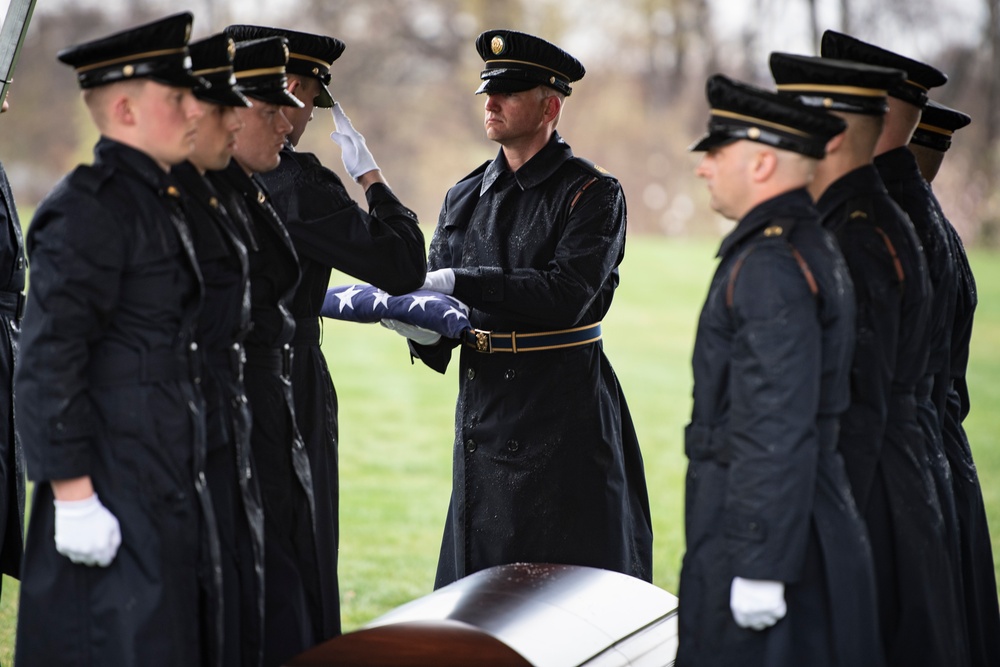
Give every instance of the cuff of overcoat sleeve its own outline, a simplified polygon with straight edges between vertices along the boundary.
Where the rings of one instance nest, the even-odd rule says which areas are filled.
[[[409,348],[411,359],[411,363],[414,358],[420,359],[426,366],[442,374],[446,372],[448,366],[451,358],[452,350],[461,342],[457,340],[443,337],[437,344],[427,346],[418,344],[411,340],[407,341]]]
[[[47,446],[46,460],[38,460],[29,454],[26,463],[28,477],[34,482],[71,479],[87,476],[91,474],[91,444],[88,439],[59,440]]]
[[[369,214],[381,219],[393,215],[400,215],[405,216],[417,223],[417,215],[400,201],[388,186],[383,183],[375,182],[365,192],[366,200],[369,207]]]
[[[501,302],[504,298],[504,276],[503,269],[498,267],[479,267],[472,269],[455,269],[455,287],[452,294],[460,300],[467,303],[487,302]]]

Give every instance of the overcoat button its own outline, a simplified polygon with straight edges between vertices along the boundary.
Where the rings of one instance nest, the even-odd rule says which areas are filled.
[[[514,440],[509,440],[507,443],[507,447],[509,451],[514,452],[518,451],[519,447],[518,441]]]
[[[477,445],[475,441],[470,439],[465,442],[465,448],[467,452],[472,453],[476,451]]]
[[[471,380],[474,379],[476,374],[474,369],[470,367],[467,371],[467,379]]]
[[[504,379],[509,380],[511,380],[515,378],[516,374],[514,370],[513,369],[509,369],[505,372],[504,377]]]

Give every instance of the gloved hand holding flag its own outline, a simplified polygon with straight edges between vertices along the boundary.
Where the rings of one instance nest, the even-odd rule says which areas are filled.
[[[434,291],[421,289],[404,295],[393,296],[371,285],[344,285],[328,289],[321,312],[321,316],[348,321],[371,323],[387,320],[393,320],[432,331],[448,338],[460,339],[463,331],[472,328],[468,316],[469,308],[456,298]]]

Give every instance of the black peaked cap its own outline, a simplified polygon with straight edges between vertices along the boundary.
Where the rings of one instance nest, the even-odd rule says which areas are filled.
[[[806,106],[819,107],[828,110],[870,115],[883,115],[888,111],[887,98],[889,89],[905,81],[906,73],[900,70],[835,59],[774,52],[770,55],[769,65],[779,93],[795,99]]]
[[[220,33],[189,45],[193,72],[197,76],[209,83],[209,87],[201,86],[194,87],[193,93],[201,100],[227,106],[237,106],[248,107],[253,105],[236,87],[236,80],[233,69],[233,59],[236,51],[234,41],[226,35]]]
[[[710,116],[707,133],[691,147],[691,151],[703,151],[739,140],[750,140],[820,159],[824,157],[826,142],[846,129],[845,121],[822,110],[805,106],[787,97],[740,82],[734,81],[723,75],[718,74],[709,78],[706,85],[706,93],[710,107]]]
[[[84,89],[132,79],[147,78],[169,86],[192,88],[205,83],[192,75],[188,47],[193,17],[190,12],[182,12],[92,41],[65,48],[56,55],[60,61],[76,69],[78,84]]]
[[[911,139],[910,143],[945,152],[950,148],[954,132],[969,125],[972,119],[968,114],[930,100],[922,110],[921,119]]]
[[[289,73],[315,78],[321,83],[321,89],[314,102],[317,107],[328,108],[333,106],[334,100],[327,87],[331,80],[331,66],[341,55],[346,47],[343,41],[333,37],[295,31],[279,28],[242,24],[228,26],[224,31],[238,42],[277,36],[286,38],[290,53],[287,68]]]
[[[862,41],[848,35],[827,29],[823,34],[821,44],[821,56],[903,70],[907,75],[905,81],[888,90],[888,95],[920,107],[924,106],[928,99],[928,91],[932,88],[941,86],[948,82],[947,76],[939,70],[927,64]]]
[[[583,78],[586,71],[581,62],[565,51],[551,43],[533,35],[505,29],[495,29],[483,32],[477,39],[476,48],[486,66],[479,76],[483,81],[476,93],[496,93],[519,92],[541,85],[548,86],[568,96],[572,91],[570,84]]]
[[[262,39],[237,42],[233,65],[238,89],[248,97],[268,103],[301,108],[305,105],[287,90],[286,66],[289,53],[285,38],[279,37],[270,37]]]

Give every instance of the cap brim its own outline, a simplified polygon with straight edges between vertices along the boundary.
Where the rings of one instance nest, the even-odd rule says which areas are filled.
[[[287,106],[299,108],[305,107],[303,103],[285,88],[271,90],[245,90],[241,92],[249,98],[259,100],[263,102],[283,106]]]
[[[226,106],[239,107],[252,107],[252,102],[244,95],[238,91],[226,86],[216,86],[209,89],[198,88],[194,90],[195,97],[202,101]]]
[[[314,99],[314,106],[320,108],[332,108],[334,105],[334,100],[329,90],[326,85],[320,82],[319,91]]]
[[[484,80],[477,90],[475,94],[488,93],[513,93],[526,91],[541,85],[537,82],[531,81],[527,81],[517,78],[510,78],[498,76],[493,76]]]
[[[211,83],[205,79],[201,78],[183,70],[175,70],[164,72],[158,72],[145,77],[158,83],[173,87],[192,88],[190,89],[199,88],[211,89]],[[109,81],[106,83],[113,83],[117,81]]]
[[[718,132],[708,132],[700,138],[688,148],[688,152],[703,152],[735,141],[738,139],[726,133]]]

